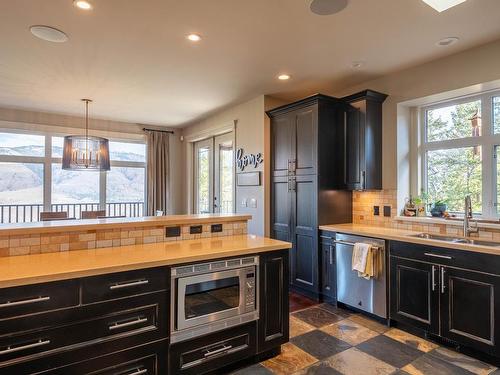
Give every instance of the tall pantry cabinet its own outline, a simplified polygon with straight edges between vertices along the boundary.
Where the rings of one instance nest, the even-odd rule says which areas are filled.
[[[322,260],[318,248],[318,225],[352,222],[352,205],[351,192],[346,190],[346,159],[346,118],[347,104],[338,99],[318,94],[293,103],[266,112],[271,119],[271,145],[272,151],[271,170],[271,234],[273,238],[291,242],[293,246],[290,253],[290,281],[292,290],[318,299],[320,294],[320,282],[319,265]]]

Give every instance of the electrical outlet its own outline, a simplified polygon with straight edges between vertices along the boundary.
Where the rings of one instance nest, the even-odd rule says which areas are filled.
[[[165,230],[165,237],[179,237],[181,234],[181,228],[180,226],[177,226],[173,227],[166,227]]]
[[[384,206],[383,209],[384,213],[384,217],[391,217],[391,206]]]
[[[375,216],[379,216],[380,214],[380,207],[378,206],[373,206],[373,215]]]

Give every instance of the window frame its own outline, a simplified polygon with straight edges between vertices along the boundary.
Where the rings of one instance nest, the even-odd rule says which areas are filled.
[[[44,168],[43,189],[43,209],[46,211],[51,211],[52,201],[52,165],[62,163],[62,157],[52,157],[52,137],[63,137],[70,133],[81,132],[81,129],[67,129],[63,132],[34,130],[28,129],[19,129],[0,127],[0,133],[21,134],[43,136],[45,140],[44,156],[26,156],[0,155],[0,162],[42,164]],[[146,198],[147,190],[146,186],[147,172],[147,144],[144,135],[136,138],[107,137],[110,142],[116,142],[141,144],[146,145],[145,162],[110,160],[110,167],[123,167],[144,168],[144,194],[143,201],[146,205]],[[106,192],[107,176],[106,171],[99,171],[99,205],[101,209],[105,209],[107,201]]]
[[[476,214],[484,218],[493,218],[498,219],[500,216],[497,210],[497,178],[496,147],[500,145],[500,134],[494,134],[493,113],[493,98],[500,96],[500,90],[481,92],[483,93],[465,96],[442,101],[419,107],[419,130],[418,139],[420,140],[418,148],[418,155],[421,171],[420,185],[417,190],[427,192],[427,184],[428,180],[427,171],[428,160],[427,159],[427,152],[431,151],[480,146],[482,154],[482,212]],[[440,108],[472,102],[472,101],[481,100],[481,135],[478,137],[468,137],[438,141],[427,141],[427,111]],[[460,215],[464,212],[456,212]]]

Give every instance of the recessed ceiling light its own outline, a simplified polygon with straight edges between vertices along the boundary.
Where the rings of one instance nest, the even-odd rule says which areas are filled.
[[[73,2],[74,6],[84,10],[91,10],[93,7],[91,3],[89,1],[85,0],[74,0]]]
[[[348,0],[313,0],[310,5],[310,10],[314,13],[318,15],[331,15],[339,12],[343,10],[348,4]]]
[[[435,42],[436,46],[442,47],[446,47],[456,43],[460,39],[457,37],[447,37]]]
[[[288,80],[292,77],[288,74],[280,74],[278,77],[278,79],[283,81]]]
[[[68,36],[62,31],[55,28],[49,26],[39,25],[34,25],[30,27],[30,32],[35,36],[43,40],[51,42],[60,43],[68,41]]]
[[[201,35],[193,33],[191,34],[189,34],[185,37],[189,40],[195,42],[197,42],[201,40]]]
[[[467,0],[421,0],[423,1],[428,5],[435,9],[436,11],[441,12],[458,5],[466,1]]]

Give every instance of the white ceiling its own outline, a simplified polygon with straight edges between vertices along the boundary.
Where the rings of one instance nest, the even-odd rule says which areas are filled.
[[[81,115],[83,108],[79,99],[87,96],[95,101],[91,108],[92,117],[171,126],[181,126],[223,107],[263,94],[292,99],[318,91],[344,87],[500,38],[500,0],[470,0],[440,14],[420,0],[350,0],[348,7],[340,13],[332,16],[316,16],[309,11],[309,0],[92,0],[95,9],[88,13],[72,6],[72,0],[1,0],[0,8],[0,106]],[[50,43],[34,38],[29,31],[29,25],[44,24],[61,29],[69,35],[69,42],[61,44]],[[448,36],[460,36],[460,42],[448,48],[436,47],[434,42]],[[203,41],[195,45],[184,38],[190,31],[203,34]],[[293,75],[289,82],[278,81],[275,76],[282,71]],[[350,67],[352,61],[365,61],[363,68],[356,71]]]

